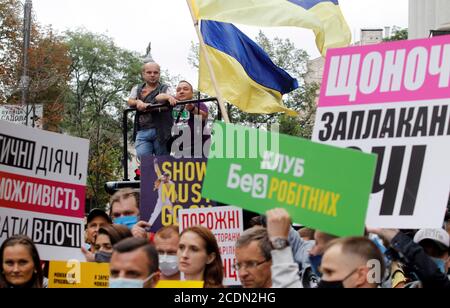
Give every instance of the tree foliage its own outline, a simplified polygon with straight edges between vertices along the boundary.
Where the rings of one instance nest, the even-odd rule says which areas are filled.
[[[20,61],[21,51],[21,47],[22,23],[20,18],[21,6],[20,2],[16,0],[0,0],[0,102],[6,102],[7,98],[13,93],[18,83],[18,65]]]
[[[393,41],[408,40],[408,34],[409,36],[408,29],[406,28],[402,29],[402,28],[395,26],[394,26],[392,30],[392,35],[389,37],[382,40],[386,42]]]
[[[66,105],[64,124],[64,130],[72,135],[90,140],[90,149],[88,175],[88,186],[87,197],[91,203],[91,207],[102,207],[107,204],[108,197],[104,189],[105,182],[118,179],[121,175],[122,141],[122,116],[127,96],[131,88],[140,81],[140,75],[142,63],[138,55],[118,47],[114,43],[110,37],[95,34],[81,30],[66,33],[66,43],[68,44],[72,63],[70,71],[70,89],[65,98]]]
[[[69,75],[70,59],[67,46],[61,37],[53,34],[53,30],[49,27],[42,27],[34,21],[31,28],[30,47],[28,51],[29,61],[28,73],[30,80],[28,102],[32,104],[44,104],[44,123],[47,130],[59,131],[59,125],[62,119],[63,110],[62,97],[66,90]],[[17,0],[0,0],[0,101],[6,102],[10,104],[20,104],[20,92],[19,81],[22,74],[23,40],[22,3]]]

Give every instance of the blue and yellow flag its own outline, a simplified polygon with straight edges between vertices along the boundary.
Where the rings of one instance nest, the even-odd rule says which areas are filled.
[[[298,27],[312,29],[316,35],[316,45],[324,57],[328,48],[347,47],[351,42],[351,32],[340,9],[338,0],[189,0],[195,16],[198,19],[259,26],[263,27],[286,26]]]
[[[216,76],[217,81],[224,98],[243,111],[248,113],[269,114],[283,112],[293,116],[297,116],[296,112],[285,107],[282,101],[282,96],[298,88],[298,82],[286,72],[274,64],[262,48],[231,24],[212,21],[203,21],[201,30],[209,57]],[[205,93],[216,95],[203,54],[200,59],[200,74],[199,89]]]

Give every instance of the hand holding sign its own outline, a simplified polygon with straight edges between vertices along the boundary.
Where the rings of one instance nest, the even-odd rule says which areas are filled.
[[[133,227],[131,231],[133,235],[133,237],[146,239],[147,237],[147,231],[145,230],[149,230],[151,227],[152,226],[148,223],[144,221],[140,221]]]
[[[95,254],[88,250],[84,247],[82,245],[81,250],[82,252],[85,257],[87,263],[88,262],[95,262]]]

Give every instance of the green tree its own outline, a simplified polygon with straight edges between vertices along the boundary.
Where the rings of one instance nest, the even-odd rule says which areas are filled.
[[[140,82],[141,60],[137,54],[117,47],[110,37],[95,34],[82,30],[66,32],[66,38],[72,62],[70,73],[70,89],[65,96],[66,106],[65,110],[64,129],[72,135],[89,139],[90,143],[87,198],[89,199],[91,207],[102,207],[108,202],[108,196],[104,190],[104,182],[118,179],[121,175],[122,143],[122,117],[123,111],[126,106],[126,99],[131,87]]]
[[[32,45],[29,52],[29,73],[31,80],[29,91],[29,98],[30,102],[44,105],[44,128],[50,131],[61,132],[60,126],[64,115],[64,108],[63,99],[68,88],[70,65],[71,67],[71,59],[69,55],[69,49],[61,36],[55,35],[50,27],[44,28],[39,27],[35,32]]]
[[[399,27],[395,26],[394,26],[392,31],[392,35],[389,37],[382,40],[386,42],[393,41],[407,40],[408,38],[408,29],[406,28],[403,29]]]
[[[48,130],[59,131],[59,125],[62,119],[63,107],[61,99],[66,90],[69,72],[70,62],[67,46],[60,36],[54,35],[51,27],[43,27],[33,20],[31,30],[28,72],[30,80],[28,103],[44,104],[44,127]],[[22,30],[23,25],[22,6],[21,2],[17,0],[0,0],[0,102],[6,102],[10,104],[20,104],[20,94],[19,81],[22,74],[23,37]]]
[[[5,102],[9,96],[13,93],[18,83],[18,78],[17,65],[20,61],[21,49],[21,18],[20,20],[21,5],[19,1],[15,0],[0,0],[0,103]]]
[[[238,108],[230,104],[228,106],[229,115],[232,122],[247,125],[258,128],[262,126],[278,123],[280,126],[280,132],[295,136],[310,138],[311,136],[316,107],[315,102],[318,85],[306,85],[303,80],[303,77],[306,72],[306,65],[309,57],[305,50],[297,49],[291,40],[278,38],[270,40],[261,30],[256,39],[256,41],[267,53],[276,65],[283,68],[299,81],[300,88],[288,94],[283,98],[284,104],[288,107],[299,112],[299,117],[293,118],[280,113],[268,115],[260,114],[251,114],[240,111]],[[195,68],[199,68],[199,45],[192,43],[190,53],[188,57],[189,63]]]

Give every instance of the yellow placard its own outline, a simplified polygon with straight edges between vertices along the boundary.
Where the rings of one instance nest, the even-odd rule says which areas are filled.
[[[166,281],[160,280],[156,286],[156,288],[175,289],[199,289],[204,287],[204,281]]]
[[[83,263],[76,261],[60,262],[51,260],[49,268],[49,288],[109,288],[109,281],[110,269],[108,263]]]

